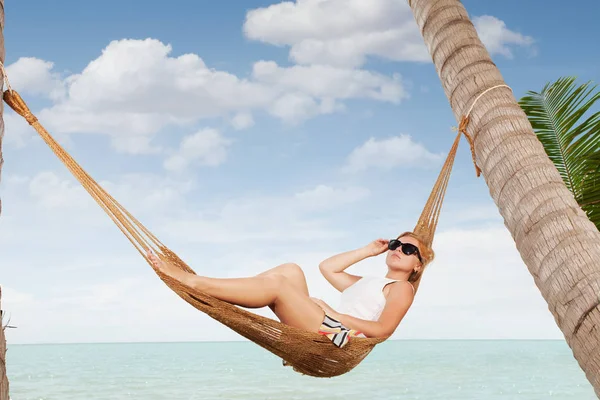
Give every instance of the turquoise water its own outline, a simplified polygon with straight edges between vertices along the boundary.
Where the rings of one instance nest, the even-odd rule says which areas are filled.
[[[9,345],[7,360],[12,400],[177,399],[262,399],[346,399],[357,396],[366,399],[459,399],[463,400],[532,399],[590,400],[597,398],[566,344],[561,341],[413,341],[404,340],[381,343],[362,364],[347,374],[336,378],[322,379],[303,376],[281,366],[281,360],[250,342],[204,343],[25,345]]]

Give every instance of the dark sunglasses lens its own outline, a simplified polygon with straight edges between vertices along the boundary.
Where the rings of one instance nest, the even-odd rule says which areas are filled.
[[[388,244],[388,248],[391,250],[395,250],[400,246],[400,242],[397,240],[395,239],[391,239]]]
[[[403,244],[403,249],[402,247],[403,252],[407,255],[411,255],[416,253],[417,251],[417,247],[412,244],[408,243],[404,243],[406,244]]]

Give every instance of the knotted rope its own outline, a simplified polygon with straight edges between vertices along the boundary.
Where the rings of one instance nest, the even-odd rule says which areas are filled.
[[[464,134],[470,146],[472,157],[473,162],[476,170],[477,177],[479,177],[481,173],[481,170],[477,164],[474,146],[474,141],[471,135],[467,131],[467,127],[470,121],[470,114],[478,100],[484,95],[490,91],[497,88],[504,87],[509,88],[512,92],[512,90],[509,86],[505,84],[496,85],[487,89],[478,95],[471,105],[469,109],[466,114],[462,116],[458,127],[458,131],[463,134]]]

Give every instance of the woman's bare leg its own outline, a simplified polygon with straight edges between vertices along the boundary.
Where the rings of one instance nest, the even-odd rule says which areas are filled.
[[[257,308],[269,306],[283,323],[303,329],[316,332],[320,326],[324,316],[324,311],[309,298],[305,280],[303,284],[298,277],[298,271],[294,271],[297,266],[291,267],[285,264],[253,277],[243,278],[209,278],[188,273],[168,263],[164,263],[153,254],[149,253],[149,258],[158,269],[184,284],[202,291],[214,297],[233,304],[249,308]]]
[[[305,276],[300,266],[296,264],[292,263],[285,263],[257,275],[258,276],[267,276],[275,274],[280,274],[288,278],[289,282],[297,288],[301,292],[309,296],[309,291],[306,280]]]

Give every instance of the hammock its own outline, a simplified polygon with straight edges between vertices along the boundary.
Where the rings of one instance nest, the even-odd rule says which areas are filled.
[[[149,248],[163,261],[171,263],[184,271],[195,273],[189,266],[167,247],[96,182],[54,139],[43,127],[17,92],[11,89],[7,81],[8,88],[3,95],[4,101],[33,127],[50,148],[112,220],[166,285],[192,306],[281,358],[285,365],[291,365],[296,372],[316,377],[333,377],[346,373],[358,365],[372,350],[375,346],[388,338],[354,338],[341,349],[334,345],[326,336],[292,327],[275,320],[255,314],[232,304],[222,301],[195,289],[185,286],[156,269],[148,259],[146,253]],[[426,244],[431,244],[462,132],[469,140],[474,163],[475,159],[472,140],[466,131],[470,111],[462,119],[454,142],[416,226],[414,232],[422,237]],[[475,163],[477,177],[481,172]],[[421,278],[414,284],[417,290]]]

